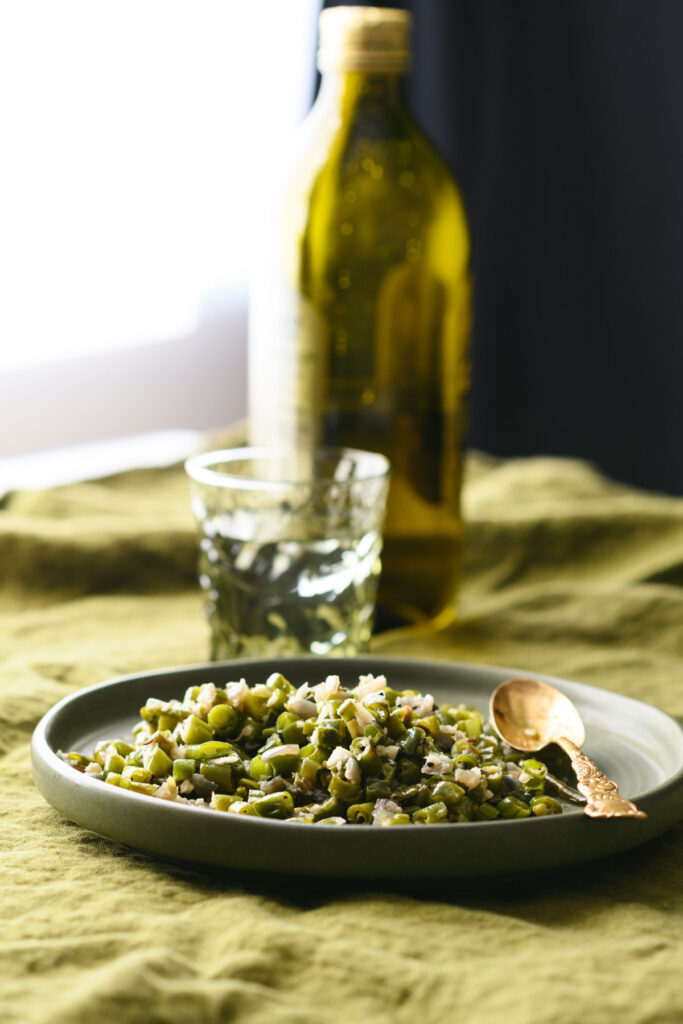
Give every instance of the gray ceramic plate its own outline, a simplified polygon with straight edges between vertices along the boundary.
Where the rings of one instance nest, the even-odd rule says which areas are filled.
[[[264,681],[272,671],[282,671],[293,683],[317,682],[328,673],[339,673],[344,685],[355,685],[359,673],[385,673],[393,687],[431,692],[437,700],[463,701],[485,710],[492,690],[502,680],[523,671],[463,664],[369,656],[343,659],[288,658],[237,661],[170,669],[119,678],[78,692],[57,704],[36,726],[32,746],[34,777],[43,796],[65,817],[112,840],[158,855],[229,868],[303,875],[379,878],[488,875],[556,867],[581,862],[634,847],[664,832],[683,816],[683,730],[663,711],[620,695],[552,677],[540,676],[566,693],[577,704],[586,724],[585,750],[649,816],[644,820],[586,818],[576,806],[567,806],[564,814],[545,818],[440,825],[376,828],[365,826],[325,827],[243,817],[188,807],[120,790],[76,772],[57,756],[57,750],[90,752],[101,737],[128,737],[147,697],[180,698],[188,686],[211,679],[218,685],[243,677],[251,684]]]

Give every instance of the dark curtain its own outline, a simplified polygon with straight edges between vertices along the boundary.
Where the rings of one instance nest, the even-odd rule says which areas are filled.
[[[498,455],[557,454],[587,458],[615,479],[649,488],[683,495],[683,2],[676,0],[408,0],[374,5],[409,8],[413,16],[414,67],[407,81],[408,105],[451,166],[463,190],[473,237],[474,302],[473,361],[469,445]]]

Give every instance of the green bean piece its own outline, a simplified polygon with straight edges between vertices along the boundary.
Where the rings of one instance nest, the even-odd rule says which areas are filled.
[[[421,769],[419,764],[415,761],[407,757],[401,759],[397,765],[397,772],[400,782],[405,784],[418,783],[421,777]]]
[[[312,745],[308,745],[300,750],[300,757],[307,757],[318,762],[320,768],[326,763],[329,756],[329,751],[327,748],[317,747]]]
[[[454,809],[457,821],[469,821],[474,820],[475,806],[469,796],[465,795]]]
[[[228,813],[251,816],[258,816],[258,812],[253,805],[243,800],[238,799],[232,802],[228,808]]]
[[[390,714],[386,724],[387,733],[391,739],[396,740],[405,735],[407,731],[405,724],[405,709],[393,709]]]
[[[392,792],[392,799],[422,807],[427,806],[432,800],[432,791],[428,785],[422,782],[416,784],[406,785],[400,785]]]
[[[171,732],[178,724],[179,719],[175,716],[167,714],[160,714],[158,721],[158,729],[161,731],[167,731]]]
[[[431,736],[435,736],[441,731],[441,724],[438,718],[433,714],[423,718],[417,719],[414,724],[420,727]]]
[[[330,780],[328,788],[330,793],[339,800],[349,804],[354,803],[358,798],[361,793],[361,786],[344,779],[337,775],[333,774]]]
[[[266,780],[271,774],[271,770],[258,754],[251,759],[249,766],[249,774],[256,782]]]
[[[500,746],[494,737],[489,737],[483,733],[477,744],[478,752],[481,759],[486,760],[490,760],[500,756]]]
[[[117,753],[110,753],[105,756],[104,765],[103,765],[105,772],[112,773],[121,774],[126,766],[124,758]]]
[[[385,761],[381,763],[380,769],[378,774],[380,778],[386,779],[390,784],[394,779],[396,774],[397,766],[395,762]]]
[[[314,782],[321,767],[320,763],[312,757],[301,758],[299,766],[299,772],[302,777],[312,782]]]
[[[280,712],[284,707],[291,694],[287,691],[281,688],[276,688],[273,691],[268,699],[267,699],[265,707],[268,712]]]
[[[74,751],[66,753],[66,757],[69,763],[80,771],[83,771],[86,767],[92,763],[99,763],[87,756]]]
[[[562,813],[562,808],[560,803],[552,797],[547,795],[537,796],[532,798],[529,805],[533,815],[538,816],[543,816]]]
[[[348,807],[347,813],[348,819],[351,823],[358,824],[367,824],[371,823],[374,809],[374,802],[355,803]]]
[[[478,717],[473,717],[461,721],[459,724],[459,728],[471,739],[476,739],[482,734],[482,720]]]
[[[258,746],[263,740],[266,727],[263,723],[258,722],[251,718],[247,718],[243,725],[239,735],[239,740],[251,748]]]
[[[347,731],[342,718],[338,719],[330,719],[319,725],[317,730],[318,742],[321,746],[334,748],[342,744],[343,738]]]
[[[153,699],[147,701],[145,705],[139,711],[141,717],[144,721],[151,722],[156,722],[161,712],[162,703]]]
[[[212,739],[213,735],[213,731],[210,725],[192,713],[184,722],[182,726],[182,739],[186,744],[197,745]]]
[[[448,809],[445,803],[439,801],[417,811],[412,815],[412,822],[419,824],[436,824],[447,820],[448,816]]]
[[[454,764],[456,768],[469,769],[477,766],[479,762],[477,757],[469,753],[460,753],[454,759]]]
[[[355,702],[351,697],[342,702],[337,712],[344,721],[349,722],[356,718],[356,707]]]
[[[397,812],[390,817],[387,822],[387,825],[391,826],[398,825],[411,825],[411,817],[408,813],[402,812]]]
[[[249,801],[250,804],[259,816],[268,818],[283,819],[290,817],[294,808],[294,804],[293,799],[290,793],[286,791],[283,791],[261,796]]]
[[[364,775],[374,775],[381,771],[382,765],[382,761],[370,742],[366,737],[359,736],[350,743],[350,749],[358,763]]]
[[[529,816],[531,812],[529,806],[522,801],[511,795],[503,797],[498,803],[497,807],[502,818],[516,818]]]
[[[389,798],[391,795],[391,785],[386,779],[369,779],[365,785],[365,793],[366,801],[374,801],[381,798]]]
[[[266,681],[265,685],[272,690],[285,692],[289,697],[295,693],[295,688],[290,681],[280,673],[272,673]]]
[[[231,743],[213,740],[197,744],[188,744],[185,748],[185,758],[199,761],[212,759],[229,755],[234,752],[234,748]]]
[[[464,739],[460,739],[456,741],[454,755],[468,755],[472,757],[476,763],[479,759],[479,749],[470,740]]]
[[[268,751],[261,755],[263,761],[266,765],[270,773],[276,775],[290,775],[298,769],[300,757],[299,753],[279,752],[276,748],[272,748],[274,752]]]
[[[131,781],[120,774],[114,772],[107,774],[104,781],[108,784],[129,790],[132,786]]]
[[[153,745],[143,756],[144,767],[155,777],[162,777],[168,775],[172,769],[172,759],[159,747]]]
[[[173,763],[173,777],[178,782],[189,780],[195,772],[195,761],[191,759],[182,758],[184,759],[176,759]]]
[[[333,795],[326,801],[314,810],[313,815],[313,822],[321,821],[325,818],[342,814],[344,813],[345,804]]]
[[[292,712],[285,710],[278,715],[276,722],[276,728],[278,732],[282,732],[287,726],[296,724],[298,720],[298,716]]]
[[[383,724],[387,722],[389,715],[389,711],[384,701],[380,698],[368,698],[364,703],[365,707],[373,716],[378,723]]]
[[[373,745],[386,743],[383,730],[376,724],[370,723],[364,727],[363,733],[364,737],[370,740]]]
[[[563,798],[571,802],[583,805],[587,802],[585,797],[575,789],[548,771],[545,778],[545,785],[550,787]]]
[[[487,787],[494,793],[498,793],[502,791],[503,787],[503,777],[504,771],[502,765],[493,763],[486,763],[481,766],[481,771],[485,778]]]
[[[291,712],[284,711],[279,715],[276,724],[277,731],[284,743],[289,744],[306,745],[307,736],[303,728],[303,721]]]
[[[431,789],[430,802],[442,802],[449,808],[457,806],[461,801],[465,793],[464,788],[454,782],[446,780],[439,780]]]
[[[136,724],[133,728],[132,733],[135,743],[139,743],[143,742],[152,735],[153,729],[150,722],[142,721]]]
[[[405,734],[398,738],[397,743],[406,755],[411,755],[415,754],[424,747],[424,743],[426,736],[425,731],[419,727],[412,727],[407,730]]]
[[[122,774],[124,778],[128,778],[131,782],[147,784],[151,782],[152,777],[152,773],[145,768],[133,766],[128,766],[123,769]]]
[[[499,811],[495,805],[488,803],[483,803],[474,807],[473,812],[474,820],[493,820],[499,816]]]
[[[134,748],[128,743],[122,740],[114,740],[109,742],[109,744],[120,756],[125,757],[132,752]]]
[[[159,786],[152,784],[139,781],[129,780],[130,784],[129,788],[133,791],[146,796],[153,796],[156,792]]]
[[[172,757],[176,744],[174,739],[171,733],[166,731],[164,732],[158,730],[149,738],[153,741],[167,754]]]
[[[240,717],[235,708],[228,704],[217,704],[208,712],[208,723],[217,735],[232,736],[237,732],[240,722]]]
[[[211,799],[211,807],[219,811],[228,812],[233,804],[237,802],[238,798],[233,795],[229,794],[213,793]]]
[[[484,803],[484,796],[485,788],[484,783],[482,780],[478,785],[468,790],[468,796],[472,802],[478,805]]]
[[[272,694],[268,686],[258,685],[250,688],[245,698],[244,707],[247,714],[255,720],[259,720],[263,718],[266,710],[267,703]]]
[[[527,778],[519,777],[522,784],[527,790],[542,791],[544,787],[544,783],[547,770],[545,765],[539,761],[532,759],[527,759],[522,762],[522,775]]]
[[[199,773],[209,781],[217,785],[226,792],[230,792],[233,788],[233,777],[232,766],[229,764],[215,764],[209,761],[200,763]]]

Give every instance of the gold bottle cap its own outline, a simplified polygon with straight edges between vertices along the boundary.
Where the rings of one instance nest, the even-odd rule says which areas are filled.
[[[396,72],[406,71],[410,63],[410,33],[411,17],[409,12],[400,9],[363,6],[338,6],[322,10],[319,19],[319,45],[317,63],[321,73],[330,70]]]

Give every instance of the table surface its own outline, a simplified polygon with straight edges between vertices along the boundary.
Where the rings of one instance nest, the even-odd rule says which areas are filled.
[[[5,781],[0,812],[0,954],[4,1021],[221,1022],[356,1022],[440,1022],[452,1016],[521,1022],[675,1022],[683,1017],[682,965],[683,828],[680,824],[645,847],[568,871],[483,881],[321,882],[193,869],[128,850],[65,821],[39,797],[30,777],[29,744],[32,728],[52,703],[81,687],[124,673],[206,660],[207,637],[195,575],[195,536],[185,480],[178,466],[134,471],[45,491],[7,493],[0,506],[0,774]],[[473,453],[468,460],[464,500],[467,523],[466,575],[457,622],[445,631],[384,634],[373,642],[376,653],[509,665],[571,678],[651,702],[683,721],[683,500],[634,491],[605,480],[583,462],[547,458],[501,461]]]

